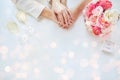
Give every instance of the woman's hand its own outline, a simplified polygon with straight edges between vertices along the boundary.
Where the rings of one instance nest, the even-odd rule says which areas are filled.
[[[60,0],[60,3],[67,7],[67,0]]]
[[[68,29],[71,24],[73,23],[73,19],[71,13],[66,6],[65,6],[58,1],[54,1],[54,0],[52,2],[52,11],[53,9],[55,16],[56,14],[57,20],[59,23],[58,24],[63,28]]]
[[[44,17],[53,21],[57,23],[58,23],[57,20],[57,19],[53,11],[54,10],[52,10],[48,8],[44,8],[44,9],[41,14],[40,16]]]

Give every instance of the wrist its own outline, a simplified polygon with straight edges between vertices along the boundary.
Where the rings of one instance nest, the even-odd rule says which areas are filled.
[[[60,4],[60,0],[52,0],[52,3],[59,2]]]
[[[45,7],[42,12],[40,16],[48,18],[50,15],[50,9],[49,9]]]
[[[86,5],[92,1],[93,0],[86,0],[82,3]]]
[[[60,0],[52,0],[52,5],[56,5],[56,3],[60,3]]]
[[[42,17],[55,21],[55,17],[53,11],[48,8],[44,8],[44,9],[41,14]]]
[[[92,1],[93,0],[82,0],[84,1],[80,4],[82,5],[79,5],[78,9],[79,7],[79,10],[85,9],[84,8],[88,3]]]
[[[65,6],[67,6],[67,0],[60,0],[60,3],[64,5]]]

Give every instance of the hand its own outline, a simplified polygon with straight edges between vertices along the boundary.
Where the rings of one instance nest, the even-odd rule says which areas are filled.
[[[44,9],[41,14],[40,16],[44,17],[53,21],[57,23],[58,23],[57,20],[57,19],[52,9],[51,11],[49,8],[44,8]]]
[[[59,2],[55,1],[53,2],[52,3],[52,11],[53,9],[55,16],[56,14],[57,20],[59,23],[58,24],[63,28],[68,29],[71,24],[73,23],[73,19],[70,11],[63,5]]]

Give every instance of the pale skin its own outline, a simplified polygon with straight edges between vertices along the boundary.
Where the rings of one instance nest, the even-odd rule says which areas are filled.
[[[67,0],[60,0],[61,4],[62,4],[67,7]]]
[[[80,15],[87,4],[93,0],[81,0],[83,1],[79,3],[74,9],[70,9],[71,14],[73,18],[71,19],[73,19],[72,24],[69,25],[69,29],[72,25],[77,19]],[[65,5],[67,8],[67,3],[66,5],[67,1],[68,0],[61,0],[61,3]]]
[[[66,6],[66,0],[52,0],[52,7],[51,7],[55,14],[57,18],[57,22],[58,21],[60,26],[64,28],[68,28],[69,26],[70,25],[71,25],[73,20],[72,15],[70,11]]]
[[[45,17],[52,20],[60,25],[62,28],[67,29],[71,27],[72,25],[77,19],[80,15],[86,5],[91,1],[93,0],[84,0],[80,3],[78,3],[80,4],[76,6],[73,10],[69,10],[67,7],[66,1],[67,2],[66,0],[52,0],[51,4],[52,2],[52,8],[51,6],[52,10],[48,8],[45,8],[41,14],[41,16]]]
[[[70,27],[69,26],[74,22],[71,21],[73,21],[71,12],[70,12],[66,6],[66,0],[51,0],[51,5],[52,5],[51,9],[47,8],[44,9],[40,16],[42,16],[48,19],[50,19],[59,24],[62,28],[66,29]]]
[[[46,7],[45,7],[41,14],[38,18],[40,18],[41,15],[43,17],[49,19],[57,23],[57,20],[55,15],[53,11],[50,9]]]
[[[69,29],[70,28],[81,14],[86,5],[88,5],[88,3],[89,3],[93,0],[82,0],[75,8],[71,9],[70,9],[73,19],[73,21],[71,25],[69,25]],[[62,0],[63,4],[65,4],[67,7],[66,3],[67,1],[66,0]]]
[[[74,23],[80,15],[87,4],[93,0],[84,0],[80,3],[72,10],[71,11],[74,18]]]

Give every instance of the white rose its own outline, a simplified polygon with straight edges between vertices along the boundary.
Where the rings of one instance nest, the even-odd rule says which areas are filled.
[[[91,32],[92,31],[91,24],[92,26],[92,22],[88,21],[85,22],[87,29],[87,30]]]
[[[108,10],[106,11],[105,11],[104,15],[105,21],[107,21],[113,24],[114,24],[118,21],[119,15],[117,11],[115,10]]]
[[[91,21],[87,21],[85,22],[86,26],[90,27],[92,24],[92,22]]]

